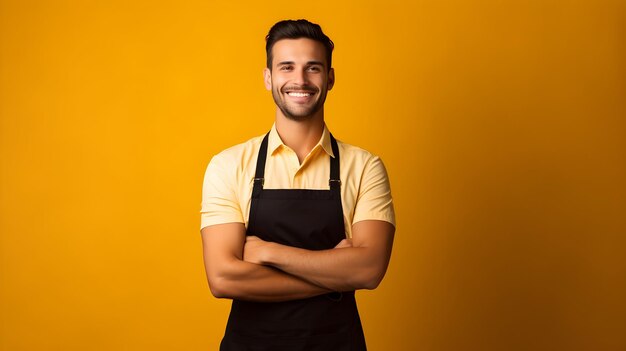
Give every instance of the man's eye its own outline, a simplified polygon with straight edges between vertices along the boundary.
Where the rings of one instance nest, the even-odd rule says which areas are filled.
[[[316,66],[312,66],[314,67],[309,67],[309,71],[314,72],[319,72],[320,70],[320,68]]]
[[[288,71],[292,69],[292,67],[290,66],[283,66],[279,69],[283,71]]]

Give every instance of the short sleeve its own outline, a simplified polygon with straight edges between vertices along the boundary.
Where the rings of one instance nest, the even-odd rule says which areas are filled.
[[[352,224],[365,220],[379,220],[388,222],[395,226],[395,214],[388,175],[384,166],[380,158],[376,156],[372,156],[368,161],[362,175]]]
[[[219,224],[237,222],[244,223],[242,211],[238,201],[236,181],[237,180],[235,162],[230,162],[220,155],[216,155],[212,159],[207,167],[204,178],[202,193],[201,216],[201,228],[212,225]]]

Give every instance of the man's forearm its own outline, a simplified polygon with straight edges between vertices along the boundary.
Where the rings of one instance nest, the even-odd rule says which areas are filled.
[[[232,261],[228,262],[227,267],[220,270],[220,272],[209,278],[209,285],[214,296],[221,298],[226,298],[264,302],[273,302],[300,299],[320,295],[331,291],[331,290],[321,287],[310,282],[271,267],[264,266],[242,261],[234,258]]]
[[[330,291],[299,278],[273,268],[243,261],[243,247],[245,240],[245,228],[243,224],[235,222],[208,226],[202,229],[203,246],[205,266],[207,277],[212,294],[219,298],[227,298],[254,301],[282,301],[298,299],[319,295]]]
[[[335,291],[348,291],[362,289],[374,289],[383,278],[386,266],[382,269],[380,262],[368,252],[368,248],[354,247],[315,251],[296,248],[273,243],[270,243],[271,247],[263,264],[275,267],[285,272],[303,279],[313,284]]]
[[[342,241],[337,247],[327,250],[309,250],[287,246],[271,242],[266,242],[256,237],[247,237],[243,257],[245,261],[272,266],[319,286],[335,291],[345,291],[361,289],[373,289],[378,286],[385,274],[390,258],[395,227],[389,223],[381,221],[372,220],[359,222],[353,226],[353,239],[346,244]]]

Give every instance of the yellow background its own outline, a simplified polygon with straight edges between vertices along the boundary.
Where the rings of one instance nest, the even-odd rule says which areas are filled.
[[[393,1],[242,2],[182,1],[0,1],[0,350],[216,350],[228,316],[229,302],[214,299],[207,288],[202,262],[198,215],[203,172],[212,154],[270,129],[275,107],[262,82],[265,33],[277,19],[304,17],[320,23],[336,44],[334,61],[338,80],[325,106],[328,125],[338,138],[381,155],[390,173],[397,212],[398,228],[393,256],[386,279],[378,289],[357,294],[370,350],[626,350],[626,5],[624,1]]]

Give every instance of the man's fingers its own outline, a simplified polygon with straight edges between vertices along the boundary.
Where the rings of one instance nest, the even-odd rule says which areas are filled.
[[[345,248],[352,247],[352,240],[347,238],[342,240],[334,247],[337,248]]]
[[[257,238],[259,237],[253,236],[246,236],[246,242],[251,241],[258,241],[262,239]]]

